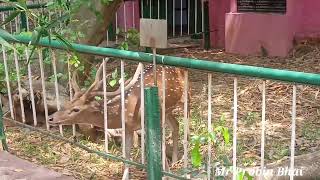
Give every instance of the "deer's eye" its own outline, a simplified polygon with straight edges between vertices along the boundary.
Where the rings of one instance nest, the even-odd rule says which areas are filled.
[[[78,108],[74,108],[73,107],[72,112],[79,112],[81,110]]]

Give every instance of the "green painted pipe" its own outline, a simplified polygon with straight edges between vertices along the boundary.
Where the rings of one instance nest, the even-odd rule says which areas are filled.
[[[45,8],[47,3],[40,3],[38,4],[28,4],[27,7],[28,9],[32,9]],[[1,7],[0,8],[0,12],[9,11],[16,10],[16,7],[12,6],[3,6]]]
[[[156,61],[159,64],[188,68],[213,72],[227,73],[230,74],[247,76],[252,77],[290,82],[320,86],[320,74],[308,73],[293,71],[276,69],[252,66],[235,64],[225,63],[194,59],[178,57],[157,55]],[[105,48],[85,45],[72,43],[74,50],[80,53],[84,53],[103,56],[115,57],[137,61],[152,63],[152,54],[146,53],[121,50],[109,48]],[[27,44],[31,41],[31,37],[26,35],[17,35],[12,37],[4,33],[0,33],[1,37],[8,41],[23,43]],[[66,45],[59,41],[53,40],[49,42],[48,38],[42,38],[39,43],[40,46],[45,46],[53,48],[64,49],[64,50],[68,49]]]
[[[156,87],[147,87],[149,88],[145,88],[145,102],[146,112],[145,110],[146,125],[147,155],[147,169],[148,179],[151,180],[161,180],[162,178],[162,174],[161,169],[162,171],[161,150],[161,144],[162,140],[161,131],[160,127],[161,127],[159,100],[158,92],[158,88]]]

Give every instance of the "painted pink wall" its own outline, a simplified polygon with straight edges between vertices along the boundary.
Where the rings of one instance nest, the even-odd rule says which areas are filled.
[[[303,38],[312,36],[316,36],[320,37],[320,10],[320,0],[287,0],[287,14],[257,13],[236,13],[236,0],[231,0],[231,12],[226,14],[225,29],[225,47],[227,52],[243,54],[260,54],[262,45],[267,51],[270,56],[286,56],[292,47],[294,38]]]
[[[139,0],[134,0],[136,1],[126,1],[119,9],[117,13],[117,17],[118,27],[124,30],[125,28],[125,23],[127,29],[134,28],[139,29],[139,21],[140,17],[139,10]],[[125,16],[126,14],[126,18],[125,20]]]
[[[225,14],[229,12],[230,12],[230,0],[210,0],[209,2],[210,26],[211,34],[210,32],[211,43],[211,47],[219,48],[223,48],[225,45]]]

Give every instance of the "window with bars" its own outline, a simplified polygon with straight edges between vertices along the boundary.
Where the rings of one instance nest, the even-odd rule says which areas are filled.
[[[288,0],[237,0],[237,4],[238,12],[250,12],[269,13],[286,13],[286,1]]]

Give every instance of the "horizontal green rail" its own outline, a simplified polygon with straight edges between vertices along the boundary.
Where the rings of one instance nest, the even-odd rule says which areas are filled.
[[[158,64],[201,70],[215,72],[226,73],[230,74],[247,76],[265,79],[277,80],[289,82],[305,84],[312,85],[320,86],[320,74],[309,73],[286,70],[268,68],[244,65],[225,63],[216,62],[204,60],[186,58],[169,56],[157,55],[156,60]],[[147,53],[128,51],[115,49],[111,48],[105,48],[86,45],[81,44],[71,43],[74,50],[80,53],[83,53],[95,55],[115,57],[136,61],[153,63],[152,54]],[[56,40],[51,40],[51,43],[48,38],[42,38],[38,45],[43,46],[65,50],[69,49],[66,45],[61,42]],[[9,41],[28,44],[31,40],[31,37],[26,35],[17,35],[13,38],[6,34],[0,32],[0,36],[6,40]]]
[[[27,8],[30,9],[35,9],[42,8],[46,7],[47,3],[38,3],[40,4],[36,3],[38,4],[27,4]],[[17,8],[13,6],[0,6],[0,12],[9,11],[15,10]]]

